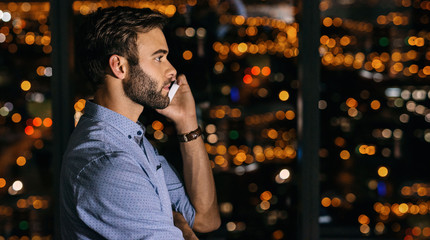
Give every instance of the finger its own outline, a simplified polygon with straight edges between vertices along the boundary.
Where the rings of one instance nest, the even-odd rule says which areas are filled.
[[[177,76],[177,81],[178,85],[188,84],[187,80],[184,74],[181,74]]]

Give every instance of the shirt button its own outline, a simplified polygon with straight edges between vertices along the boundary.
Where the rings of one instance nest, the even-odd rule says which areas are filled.
[[[138,131],[137,133],[138,135],[142,135],[142,131]]]
[[[128,135],[128,138],[131,139],[133,137],[130,135]]]

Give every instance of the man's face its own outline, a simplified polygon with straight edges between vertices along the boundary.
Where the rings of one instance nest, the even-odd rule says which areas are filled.
[[[163,33],[160,29],[156,28],[144,33],[138,33],[137,43],[139,59],[138,65],[134,66],[129,66],[129,73],[123,82],[124,93],[133,101],[143,106],[147,106],[156,109],[162,109],[167,107],[170,101],[168,97],[169,87],[172,81],[174,81],[176,77],[176,70],[167,59],[168,47]]]
[[[125,94],[133,101],[143,106],[147,106],[156,109],[163,109],[168,106],[170,101],[169,98],[162,93],[163,89],[159,89],[157,80],[153,78],[143,71],[139,64],[134,66],[130,66],[128,78],[123,84]],[[170,79],[167,83],[165,84],[170,84]]]

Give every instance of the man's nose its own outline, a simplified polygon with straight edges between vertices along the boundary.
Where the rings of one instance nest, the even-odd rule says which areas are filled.
[[[167,77],[171,79],[172,81],[176,80],[177,71],[176,70],[170,62],[169,61],[169,65],[167,73]]]

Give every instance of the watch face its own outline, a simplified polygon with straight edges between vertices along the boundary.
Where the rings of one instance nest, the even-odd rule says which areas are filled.
[[[186,142],[196,139],[200,136],[202,135],[202,131],[200,127],[197,128],[197,129],[187,134],[179,135],[178,136],[179,141]]]

